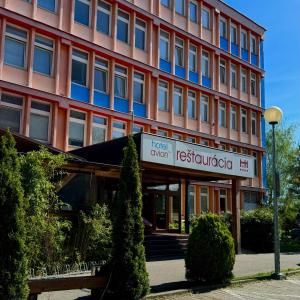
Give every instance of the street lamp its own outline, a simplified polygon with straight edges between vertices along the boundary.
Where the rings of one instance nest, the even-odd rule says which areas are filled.
[[[276,173],[275,140],[275,126],[281,121],[283,113],[279,107],[275,106],[268,108],[265,112],[264,116],[266,120],[272,127],[272,152],[273,186],[273,196],[274,218],[274,249],[275,269],[275,273],[271,276],[275,279],[285,279],[285,275],[280,272],[280,245],[279,230],[278,213],[277,188],[276,186],[277,182],[276,177]]]

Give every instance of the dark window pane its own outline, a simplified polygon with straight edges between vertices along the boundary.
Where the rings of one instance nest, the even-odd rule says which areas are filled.
[[[86,79],[87,69],[87,65],[81,62],[79,62],[73,59],[72,62],[72,82],[76,83],[80,85],[86,86]]]
[[[107,35],[109,35],[110,21],[110,16],[107,14],[103,12],[98,10],[97,15],[97,31],[101,32]]]
[[[31,114],[30,119],[30,134],[29,134],[31,138],[43,141],[48,142],[48,135],[49,121],[49,117],[36,114]]]
[[[99,69],[95,69],[94,87],[95,89],[106,93],[107,91],[106,86],[107,88],[107,75],[106,71]]]
[[[23,42],[17,41],[17,40],[6,37],[5,40],[5,52],[4,63],[19,67],[24,68],[25,64],[25,52],[26,44]]]
[[[11,131],[19,133],[20,131],[20,124],[21,112],[20,110],[4,107],[0,107],[0,128],[10,128]]]
[[[143,88],[143,84],[138,82],[134,82],[134,101],[139,103],[143,103],[143,95],[144,97],[143,92],[144,94]]]
[[[143,49],[141,50],[145,50],[145,32],[137,28],[135,30],[135,44],[136,48]]]
[[[34,71],[44,74],[49,75],[51,75],[52,61],[52,53],[49,51],[42,49],[38,47],[35,47],[34,52],[34,62],[33,67]]]
[[[89,5],[78,0],[75,0],[75,12],[74,17],[75,21],[79,23],[84,25],[89,26]]]
[[[121,20],[118,20],[117,23],[117,39],[126,43],[128,43],[128,23],[125,22]]]
[[[55,12],[55,1],[57,0],[38,0],[37,2],[38,6],[45,9],[50,11]]]

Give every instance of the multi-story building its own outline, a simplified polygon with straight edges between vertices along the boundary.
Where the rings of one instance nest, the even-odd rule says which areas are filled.
[[[242,181],[241,207],[246,209],[254,206],[261,201],[264,190],[264,130],[262,121],[264,104],[263,37],[265,29],[219,0],[46,0],[0,0],[0,24],[1,28],[0,53],[0,127],[8,127],[24,135],[66,151],[142,131],[221,149],[250,155],[255,157],[254,178]],[[190,210],[195,214],[208,209],[217,213],[231,209],[231,186],[229,181],[217,182],[195,182],[190,188]]]

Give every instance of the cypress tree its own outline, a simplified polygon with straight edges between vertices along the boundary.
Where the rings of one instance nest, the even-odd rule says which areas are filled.
[[[124,150],[124,155],[120,177],[119,188],[116,197],[113,210],[113,266],[111,283],[110,288],[114,295],[114,299],[131,300],[138,300],[145,296],[149,290],[149,284],[148,275],[146,271],[145,251],[143,246],[144,234],[144,228],[142,216],[142,195],[138,161],[135,143],[131,135],[129,137],[127,146]]]
[[[21,182],[20,165],[14,139],[8,130],[7,133],[1,137],[0,144],[0,238],[1,242],[0,251],[0,299],[17,300],[27,299],[28,295],[28,284],[27,261],[25,253],[25,234],[24,213],[23,192]]]

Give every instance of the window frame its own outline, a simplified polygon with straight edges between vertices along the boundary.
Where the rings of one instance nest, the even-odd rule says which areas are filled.
[[[114,74],[114,86],[115,84],[115,78],[117,77],[125,79],[125,93],[124,97],[119,96],[115,96],[123,99],[127,99],[128,97],[128,68],[118,64],[115,65]],[[126,70],[126,74],[124,73],[122,73],[116,70],[117,68],[118,67],[119,67],[125,70]]]
[[[241,68],[241,91],[242,93],[246,93],[248,92],[247,83],[247,70],[243,68]]]
[[[188,91],[188,118],[192,119],[196,119],[196,92],[191,90]],[[193,107],[192,114],[193,115],[190,115],[190,111],[189,109],[190,105],[189,104],[192,103],[192,109]]]
[[[163,111],[169,111],[169,100],[168,102],[169,96],[169,84],[168,82],[163,80],[159,80],[158,93],[158,110]],[[166,91],[166,100],[165,98],[166,105],[166,109],[161,109],[159,98],[159,89],[164,89],[162,90]],[[161,84],[166,84],[166,87],[162,87]]]
[[[108,118],[101,115],[93,114],[92,117],[92,145],[97,144],[93,142],[93,132],[94,128],[98,128],[105,129],[105,135],[104,142],[108,140]],[[101,123],[94,122],[94,117],[101,118],[105,120],[105,125],[103,124],[99,124]]]
[[[184,40],[178,37],[175,37],[174,55],[175,56],[174,60],[175,64],[175,66],[178,66],[183,68],[185,67],[184,58]],[[180,57],[181,55],[182,64],[179,64],[180,59],[179,58],[179,54],[181,54]],[[176,64],[176,58],[178,54],[178,56],[179,62],[178,60]]]
[[[200,104],[200,118],[201,122],[208,123],[209,123],[210,118],[209,117],[210,108],[209,101],[209,96],[205,95],[201,95]],[[201,118],[206,115],[203,115],[205,110],[203,109],[206,105],[207,109],[207,113],[205,118]]]
[[[144,42],[143,49],[136,46],[136,33],[135,36],[134,47],[141,50],[146,52],[147,48],[146,50],[147,42],[147,23],[141,19],[140,18],[136,18],[135,21],[135,26],[134,30],[139,29],[137,30],[143,31],[144,35]],[[144,23],[145,27],[141,26],[142,25],[137,24],[137,21]]]
[[[93,89],[100,92],[107,94],[109,94],[109,60],[101,58],[97,56],[95,57],[94,66],[94,85]],[[104,92],[95,88],[95,72],[96,68],[98,70],[104,71],[106,74],[106,85],[105,89],[106,91]],[[106,63],[107,63],[107,67],[104,66],[97,63],[97,60],[100,60]]]
[[[71,108],[69,111],[68,117],[69,117],[68,123],[69,128],[68,133],[68,147],[75,148],[81,148],[81,146],[77,146],[73,145],[70,144],[70,128],[71,122],[83,125],[84,127],[83,145],[82,147],[84,147],[86,146],[87,128],[87,123],[86,125],[87,119],[87,113],[83,111],[77,109]],[[85,115],[85,119],[84,120],[78,119],[80,118],[71,117],[71,111],[77,112],[81,113]]]
[[[189,62],[189,71],[196,73],[197,71],[197,55],[198,51],[197,50],[197,46],[193,44],[191,44],[190,43],[188,52]],[[191,62],[190,56],[191,54],[194,58],[195,65],[193,69],[191,67],[190,61]],[[194,49],[190,49],[192,48],[194,47]]]
[[[40,5],[39,4],[39,0],[37,0],[37,3],[36,4],[38,8],[45,10],[52,13],[57,14],[57,9],[58,5],[57,4],[57,0],[54,0],[55,4],[54,11],[51,10],[47,8],[43,7]],[[31,4],[31,1],[30,2]]]
[[[235,44],[236,46],[238,43],[237,31],[237,27],[236,25],[232,23],[230,26],[230,33],[231,43]],[[233,38],[234,36],[234,40]]]
[[[98,11],[108,14],[109,18],[109,31],[108,36],[111,36],[111,32],[112,26],[111,27],[112,15],[112,5],[109,3],[105,1],[101,0],[100,1],[101,2],[102,2],[107,5],[110,6],[110,10],[108,11],[104,8],[99,5],[99,1],[98,2],[97,0],[96,16],[97,14],[96,27],[96,31],[101,33],[103,34],[107,34],[102,31],[98,31],[97,28],[98,12]]]
[[[75,1],[74,4],[74,22],[78,24],[83,26],[90,27],[91,25],[91,5],[92,7],[91,2],[90,0],[73,0]],[[81,23],[76,20],[75,19],[75,13],[76,1],[78,1],[82,3],[87,4],[89,7],[89,14],[88,25]]]
[[[134,96],[133,97],[133,102],[141,104],[144,104],[145,102],[145,74],[141,72],[137,71],[134,71],[133,78],[133,85],[134,87],[134,83],[137,82],[142,84],[142,90],[143,92],[142,96],[142,100],[141,102],[135,101]],[[144,78],[143,79],[137,78],[135,76],[136,74],[140,75]]]
[[[227,20],[223,17],[221,17],[219,21],[219,33],[220,37],[221,37],[225,39],[229,38],[228,37],[227,28]],[[222,31],[222,27],[221,24],[225,25],[224,26],[224,31]]]
[[[251,54],[257,55],[257,38],[253,35],[251,33],[250,38],[250,46]]]
[[[173,94],[173,108],[174,114],[178,116],[182,116],[183,114],[183,88],[180,86],[174,85]],[[180,100],[179,113],[175,112],[175,105],[174,107],[175,99],[175,95],[177,95],[178,96]],[[181,92],[177,91],[180,90],[181,90]]]
[[[209,187],[207,186],[200,186],[200,206],[201,212],[208,212],[209,210]],[[202,197],[205,197],[206,199],[206,203],[207,209],[205,210],[203,210],[202,205]],[[205,192],[203,191],[204,189],[205,191]]]
[[[236,131],[237,129],[237,107],[235,105],[231,105],[230,110],[230,127],[231,129]],[[234,124],[233,122],[234,119]]]
[[[247,133],[248,131],[248,126],[247,121],[248,115],[247,117],[248,113],[247,110],[244,108],[242,108],[241,111],[241,132],[243,133]],[[243,120],[245,120],[245,128],[243,125]]]
[[[114,137],[114,132],[120,132],[125,134],[121,136],[122,137],[123,137],[127,135],[127,123],[125,121],[117,120],[119,119],[116,119],[112,120],[112,139],[114,139],[121,138],[119,137]],[[124,128],[122,129],[114,126],[114,124],[118,124],[116,123],[123,124],[124,126]]]
[[[117,22],[116,39],[119,41],[129,45],[130,43],[130,37],[131,39],[130,32],[130,20],[131,18],[130,13],[127,12],[122,9],[119,9],[118,7],[117,14]],[[119,20],[125,23],[127,23],[127,29],[128,41],[126,42],[122,40],[118,39],[118,22]],[[128,15],[128,20],[121,16],[119,16],[119,12],[121,12],[127,15]]]
[[[160,41],[159,45],[161,45],[161,40],[162,40],[167,43],[167,59],[161,57],[161,46],[160,49],[159,58],[165,61],[170,62],[170,33],[166,31],[160,29],[160,35],[159,33]],[[167,35],[168,37],[168,38],[162,35],[162,33]]]
[[[220,189],[219,192],[219,202],[220,212],[226,212],[227,210],[227,196],[228,194],[227,189]],[[225,203],[225,209],[224,211],[222,210],[221,209],[221,199],[224,199]],[[225,191],[225,195],[223,194],[222,196],[221,191]]]
[[[79,62],[84,63],[85,63],[87,67],[86,70],[86,85],[82,85],[78,83],[72,81],[72,71],[71,72],[71,82],[80,86],[87,87],[89,86],[89,53],[80,49],[72,47],[72,59],[71,57],[72,63],[72,69],[73,71],[73,59]],[[75,50],[79,52],[87,54],[87,59],[82,58],[74,55],[73,52],[73,50]]]
[[[182,1],[183,6],[183,10],[182,14],[181,12],[177,10],[177,1],[179,0],[172,0],[174,1],[174,5],[175,13],[181,16],[185,16],[186,14],[186,1],[184,0],[180,0],[178,1]]]
[[[237,66],[233,64],[231,64],[230,69],[231,79],[230,77],[231,81],[231,87],[232,89],[236,89],[238,88],[237,85]]]
[[[257,135],[257,113],[252,111],[251,114],[251,134],[255,136]]]
[[[242,28],[240,35],[240,47],[245,50],[248,50],[248,42],[247,31],[243,29]],[[244,43],[243,45],[243,36],[245,36]]]
[[[252,72],[251,73],[251,96],[257,97],[257,77],[256,73]]]
[[[205,7],[202,7],[201,12],[201,24],[202,28],[207,29],[205,30],[210,30],[211,28],[211,13],[209,9]],[[207,27],[203,22],[203,14],[204,12],[207,16]]]
[[[210,55],[208,51],[204,50],[202,50],[201,57],[201,66],[202,76],[206,76],[204,77],[210,78]],[[206,72],[206,62],[207,64],[207,74],[206,74],[205,70]]]
[[[226,116],[226,102],[224,101],[219,101],[219,112],[218,116],[219,120],[219,127],[226,128],[227,123]]]
[[[226,61],[224,59],[220,59],[220,83],[226,85],[227,83],[227,70]],[[224,80],[222,80],[222,70],[221,72],[222,68],[224,71]]]
[[[198,17],[199,11],[199,10],[197,2],[191,0],[190,3],[189,10],[191,11],[191,5],[194,5],[196,9],[196,20],[192,20],[191,17],[191,13],[190,11],[189,13],[189,17],[190,15],[189,19],[190,21],[197,24],[198,23],[199,15]]]

